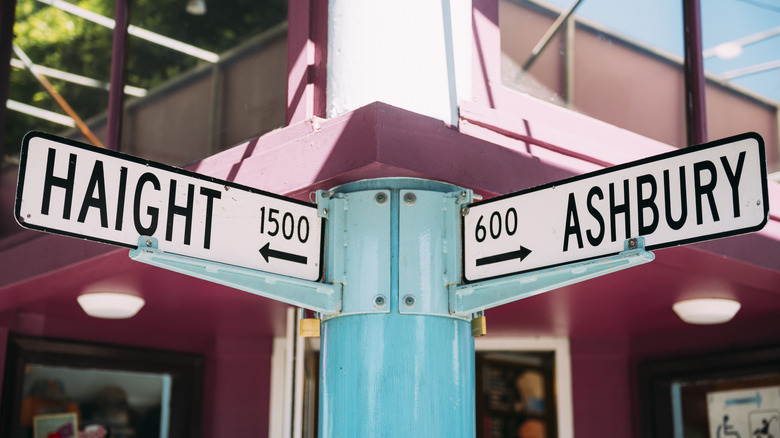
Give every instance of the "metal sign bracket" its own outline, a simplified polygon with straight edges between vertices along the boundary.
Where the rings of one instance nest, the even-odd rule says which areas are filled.
[[[140,236],[137,248],[130,251],[129,256],[133,260],[223,285],[292,305],[305,308],[326,315],[335,315],[341,312],[342,288],[340,284],[327,284],[309,281],[201,259],[166,253],[159,249],[157,239],[147,236]]]
[[[654,254],[645,250],[645,242],[643,236],[625,240],[623,251],[616,255],[544,269],[512,276],[463,285],[450,285],[449,290],[450,313],[457,316],[465,316],[552,290],[649,262],[655,258]]]

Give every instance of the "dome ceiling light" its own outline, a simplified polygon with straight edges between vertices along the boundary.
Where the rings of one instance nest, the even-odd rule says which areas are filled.
[[[90,316],[97,318],[110,319],[125,319],[130,318],[137,314],[145,304],[145,300],[138,296],[121,293],[105,292],[100,292],[96,293],[86,293],[79,296],[77,300],[82,309]]]
[[[731,320],[740,308],[741,304],[737,301],[729,299],[715,298],[699,298],[676,302],[673,306],[674,311],[685,323],[705,325],[726,323]]]

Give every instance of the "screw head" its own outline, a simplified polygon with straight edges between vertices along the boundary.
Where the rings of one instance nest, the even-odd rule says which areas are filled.
[[[414,296],[412,295],[406,295],[403,300],[403,304],[407,307],[414,307],[416,300]]]
[[[416,201],[416,195],[413,193],[409,192],[404,195],[404,202],[408,205],[413,205]]]
[[[638,242],[636,238],[631,238],[633,239],[629,239],[628,246],[629,249],[636,249],[638,246]]]
[[[375,202],[380,205],[384,204],[387,200],[387,196],[385,193],[381,192],[380,192],[375,195]]]
[[[382,308],[386,305],[387,301],[385,296],[383,295],[378,295],[374,297],[373,302],[374,307],[378,308]]]
[[[328,209],[327,208],[323,208],[322,210],[322,214],[325,215],[329,214],[328,213]]]
[[[151,247],[152,245],[153,244],[151,239],[147,239],[145,242],[147,247]]]

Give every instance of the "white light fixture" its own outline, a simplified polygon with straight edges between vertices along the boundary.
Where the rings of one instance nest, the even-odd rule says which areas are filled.
[[[186,7],[186,12],[193,15],[204,15],[207,9],[206,8],[205,0],[189,0],[189,1]]]
[[[729,42],[718,45],[712,49],[715,56],[722,59],[733,59],[738,57],[742,54],[743,50],[742,45],[736,42]]]
[[[674,312],[685,322],[692,324],[718,324],[730,321],[735,315],[742,305],[737,301],[729,299],[713,298],[700,298],[681,301],[674,304],[673,307]]]
[[[80,295],[77,299],[78,303],[87,314],[92,317],[108,319],[125,319],[133,316],[144,306],[145,302],[143,298],[132,295],[120,293],[110,293],[103,292],[99,293],[88,293]]]

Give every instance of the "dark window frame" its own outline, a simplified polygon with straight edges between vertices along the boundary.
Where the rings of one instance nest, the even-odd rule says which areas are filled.
[[[32,364],[101,370],[169,374],[172,382],[169,438],[201,438],[204,370],[204,359],[201,355],[185,353],[55,339],[32,337],[12,334],[8,336],[2,403],[0,410],[0,438],[18,437],[25,367]]]
[[[650,361],[639,364],[637,371],[641,438],[664,438],[673,436],[673,415],[671,403],[671,387],[676,382],[692,382],[706,380],[734,380],[767,374],[776,374],[780,368],[780,346],[741,351],[733,351],[687,357],[681,357]]]

